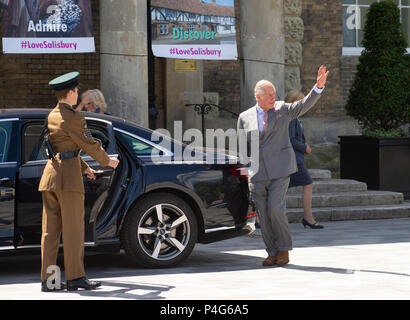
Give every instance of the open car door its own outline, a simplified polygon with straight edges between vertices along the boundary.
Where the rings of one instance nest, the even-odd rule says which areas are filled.
[[[120,177],[115,174],[121,170],[121,161],[116,170],[110,167],[101,167],[100,164],[82,151],[81,156],[91,168],[97,171],[96,176],[96,180],[89,179],[85,176],[84,180],[85,182],[85,241],[94,245],[101,244],[104,242],[104,233],[111,229],[112,223],[112,219],[115,219],[115,205],[119,200],[123,191],[119,184],[121,184]],[[111,123],[88,117],[86,117],[88,127],[94,139],[99,141],[110,157],[119,157],[113,127]]]
[[[42,135],[41,134],[44,125],[43,121],[33,120],[25,123],[22,129],[22,145],[23,153],[22,165],[20,168],[16,195],[17,199],[18,224],[17,228],[18,232],[18,242],[16,246],[39,245],[41,240],[42,208],[42,201],[41,194],[38,190],[38,186],[45,166],[48,160]],[[93,159],[82,151],[81,156],[88,164],[92,168],[98,172],[96,180],[88,179],[84,173],[85,199],[85,240],[86,244],[93,245],[97,242],[96,231],[98,222],[103,220],[109,215],[111,200],[115,193],[110,191],[110,187],[114,181],[115,171],[110,167],[102,167]],[[111,122],[96,118],[86,118],[88,127],[94,138],[100,141],[103,147],[110,156],[117,156],[116,145]]]

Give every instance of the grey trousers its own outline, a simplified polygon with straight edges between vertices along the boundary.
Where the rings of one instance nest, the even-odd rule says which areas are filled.
[[[266,246],[266,250],[269,256],[276,256],[279,251],[287,251],[292,250],[292,240],[287,218],[286,215],[286,194],[291,177],[287,176],[281,178],[270,180],[251,182],[249,184],[250,193],[256,205],[256,207],[259,217],[263,240]]]

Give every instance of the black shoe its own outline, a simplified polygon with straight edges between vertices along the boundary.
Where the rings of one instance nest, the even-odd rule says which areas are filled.
[[[64,282],[61,282],[59,290],[58,288],[54,288],[50,289],[47,285],[47,280],[42,280],[41,283],[41,291],[44,292],[53,292],[58,291],[65,290],[67,286],[66,285]]]
[[[318,222],[314,223],[316,224],[311,224],[307,221],[304,219],[302,219],[302,223],[305,229],[307,225],[308,226],[312,229],[322,229],[325,227],[322,225],[318,224]]]
[[[88,280],[86,277],[81,277],[83,278],[80,278],[72,280],[67,280],[67,291],[75,291],[79,289],[89,290],[93,290],[100,286],[101,286],[101,282],[93,281]]]

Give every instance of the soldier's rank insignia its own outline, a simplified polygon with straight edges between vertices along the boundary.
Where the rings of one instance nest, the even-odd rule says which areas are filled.
[[[84,136],[88,139],[92,139],[93,138],[91,132],[88,130],[87,130],[84,132]]]

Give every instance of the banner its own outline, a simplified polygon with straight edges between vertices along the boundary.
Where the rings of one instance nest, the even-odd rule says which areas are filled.
[[[238,57],[236,38],[235,19],[234,0],[151,0],[152,49],[154,56],[167,58],[184,59],[223,60],[234,60]]]
[[[93,34],[91,0],[0,0],[2,26],[2,35],[3,53],[34,54],[69,53],[78,53],[95,52],[95,44]]]

